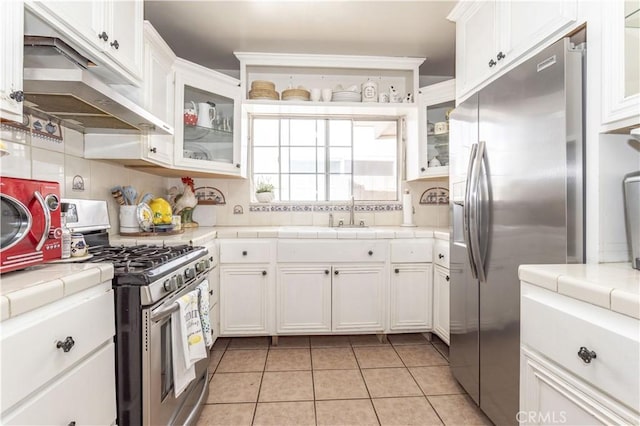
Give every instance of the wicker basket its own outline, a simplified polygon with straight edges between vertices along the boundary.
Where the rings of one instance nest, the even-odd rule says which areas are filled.
[[[249,99],[262,99],[279,100],[280,96],[278,92],[274,90],[260,89],[253,89],[249,91]]]
[[[264,90],[275,91],[275,85],[273,82],[260,80],[256,80],[251,83],[251,90]]]
[[[308,101],[310,98],[310,92],[306,90],[302,89],[287,89],[282,92],[282,100],[303,100]]]

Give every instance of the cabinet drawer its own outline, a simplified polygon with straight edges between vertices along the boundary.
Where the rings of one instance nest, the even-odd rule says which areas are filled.
[[[442,266],[448,269],[450,268],[449,245],[448,241],[439,240],[435,240],[434,248],[433,253],[433,262],[438,265]]]
[[[640,337],[638,333],[638,320],[545,290],[524,285],[521,306],[521,342],[533,349],[595,387],[616,398],[639,412],[640,390],[638,386],[640,350]],[[596,353],[596,358],[587,364],[577,355],[582,346]]]
[[[391,257],[391,263],[432,263],[432,258],[433,240],[429,239],[423,240],[407,240],[393,241],[390,243]]]
[[[114,423],[116,419],[115,378],[114,364],[115,360],[113,343],[109,343],[69,372],[58,379],[53,384],[37,394],[8,416],[2,418],[2,425],[37,425],[52,424],[65,425],[73,423],[78,424],[109,425]]]
[[[2,371],[1,398],[3,409],[9,408],[39,387],[76,363],[114,335],[114,313],[113,290],[108,291],[80,300],[73,298],[76,302],[68,301],[68,307],[64,300],[57,304],[61,308],[52,312],[51,307],[47,306],[3,323],[2,352],[1,367]],[[57,348],[57,342],[64,342],[70,336],[75,343],[67,353],[61,348]]]
[[[371,240],[346,241],[306,240],[300,240],[298,241],[278,241],[277,258],[277,262],[322,262],[326,263],[349,262],[384,262],[387,257],[387,242]]]
[[[240,240],[236,241],[220,241],[220,263],[270,263],[272,242],[270,241],[255,241]]]

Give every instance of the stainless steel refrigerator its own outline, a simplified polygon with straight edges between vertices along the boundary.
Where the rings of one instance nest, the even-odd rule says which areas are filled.
[[[450,364],[454,376],[473,399],[495,424],[515,424],[519,403],[519,367],[520,285],[517,272],[519,264],[543,264],[582,262],[584,257],[583,230],[583,140],[582,87],[584,54],[583,45],[576,48],[567,38],[559,41],[515,68],[458,106],[451,115],[450,177],[452,214],[450,310]]]

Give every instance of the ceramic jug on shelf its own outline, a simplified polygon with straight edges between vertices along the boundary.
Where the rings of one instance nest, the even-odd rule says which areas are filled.
[[[198,120],[196,105],[193,101],[185,102],[184,109],[184,123],[188,125],[196,125]]]
[[[212,128],[216,117],[216,113],[215,104],[208,102],[202,102],[197,104],[198,108],[198,114],[197,125],[203,127]]]

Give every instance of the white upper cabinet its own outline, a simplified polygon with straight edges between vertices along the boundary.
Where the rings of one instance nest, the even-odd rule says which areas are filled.
[[[153,27],[150,22],[144,21],[144,107],[151,113],[165,122],[173,124],[175,107],[174,104],[174,70],[173,68],[176,58],[175,54]]]
[[[603,48],[602,65],[602,114],[603,130],[608,131],[627,127],[638,126],[640,122],[640,1],[627,1],[617,0],[602,3],[602,44]]]
[[[0,6],[0,47],[2,54],[2,65],[0,65],[0,115],[4,118],[15,121],[22,122],[23,78],[23,6],[21,1],[1,1]]]
[[[239,130],[240,126],[240,89],[238,80],[223,74],[178,58],[176,62],[175,93],[175,139],[174,162],[175,166],[183,169],[223,175],[241,176],[245,171],[241,166],[241,159]]]
[[[24,2],[30,11],[39,17],[68,43],[98,65],[108,67],[112,73],[113,83],[126,83],[139,85],[142,78],[143,50],[143,0],[85,0],[83,1],[30,1]]]
[[[459,102],[486,84],[503,69],[545,42],[555,39],[577,19],[577,0],[565,0],[558,2],[528,1],[487,1],[459,2],[447,18],[456,22],[456,98]]]

